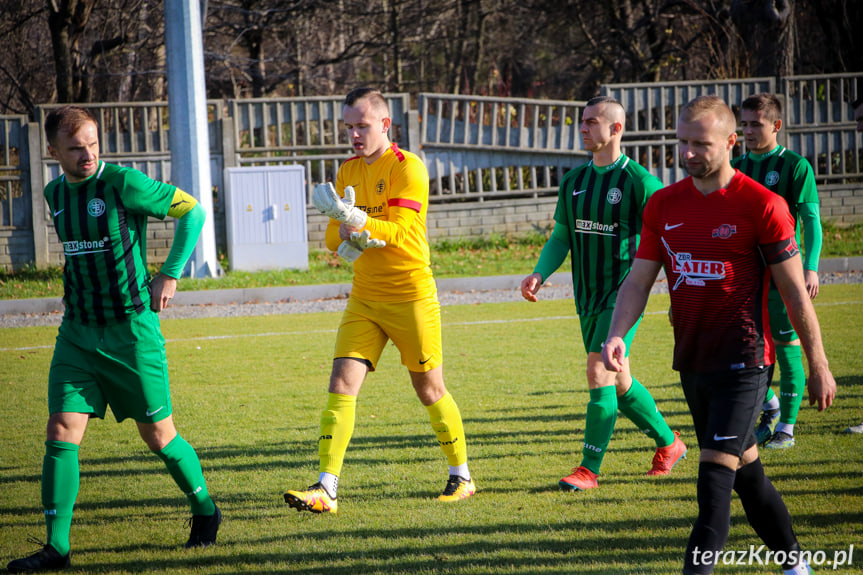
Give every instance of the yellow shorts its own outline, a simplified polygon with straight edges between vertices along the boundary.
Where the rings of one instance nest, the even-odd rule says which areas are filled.
[[[392,340],[393,344],[400,350],[402,363],[411,371],[418,372],[429,371],[442,364],[442,352],[440,306],[436,296],[408,302],[374,302],[350,297],[340,324],[336,341],[334,358],[355,358],[368,362],[373,371],[388,340]]]

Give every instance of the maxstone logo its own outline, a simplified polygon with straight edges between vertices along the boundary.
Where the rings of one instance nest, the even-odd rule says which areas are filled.
[[[613,235],[618,227],[618,223],[610,224],[603,224],[599,222],[595,222],[590,220],[577,219],[575,223],[575,228],[576,232],[585,233],[594,233],[602,235]]]
[[[108,251],[107,246],[109,242],[109,237],[105,237],[100,240],[93,241],[79,240],[75,240],[63,242],[64,254],[68,257],[100,252]]]

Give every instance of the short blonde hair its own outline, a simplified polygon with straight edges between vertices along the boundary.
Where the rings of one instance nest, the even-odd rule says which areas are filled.
[[[727,130],[729,134],[734,133],[736,129],[737,122],[734,114],[728,105],[720,98],[714,95],[707,95],[695,98],[684,106],[681,111],[679,119],[680,122],[693,122],[710,113],[714,114]]]

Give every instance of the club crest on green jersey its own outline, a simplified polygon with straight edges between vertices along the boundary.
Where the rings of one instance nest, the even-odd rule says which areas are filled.
[[[98,217],[105,213],[106,206],[104,200],[98,198],[94,198],[88,202],[87,207],[88,214],[93,217]]]
[[[765,182],[767,186],[772,186],[778,183],[780,179],[780,173],[774,170],[770,172],[766,175]]]
[[[615,187],[610,189],[607,194],[607,200],[609,204],[615,204],[619,203],[622,199],[622,193],[620,189]]]

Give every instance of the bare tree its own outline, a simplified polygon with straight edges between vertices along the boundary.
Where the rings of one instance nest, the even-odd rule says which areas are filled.
[[[863,2],[854,0],[566,0],[223,0],[208,0],[203,34],[208,97],[223,98],[336,94],[365,83],[393,91],[462,93],[566,99],[590,97],[608,82],[661,81],[863,71],[863,36],[854,32],[863,28]],[[165,99],[164,11],[152,0],[1,0],[0,9],[0,113],[27,112],[46,102],[154,100]]]
[[[793,75],[793,70],[796,25],[795,21],[793,0],[732,0],[730,10],[733,21],[745,43],[748,51],[753,57],[754,65],[751,71],[755,76],[764,76],[779,77]]]

